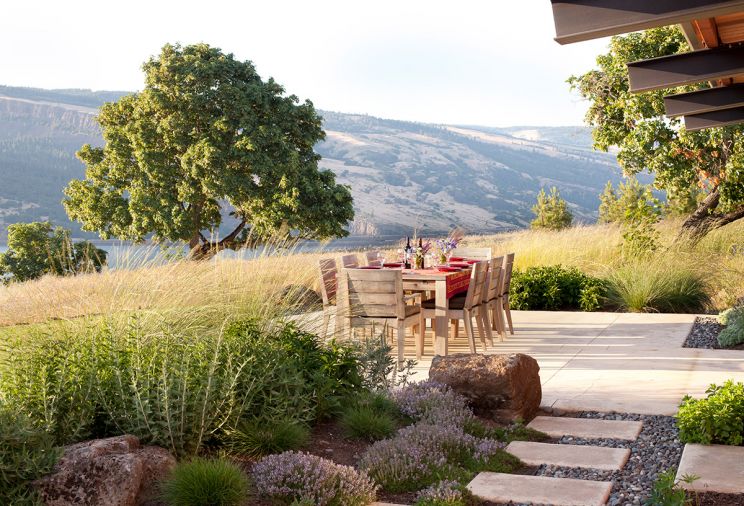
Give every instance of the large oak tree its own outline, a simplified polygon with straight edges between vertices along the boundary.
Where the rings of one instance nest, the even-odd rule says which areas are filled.
[[[646,170],[655,174],[655,186],[679,197],[689,194],[691,188],[699,187],[703,195],[696,208],[686,219],[682,227],[682,235],[697,240],[710,231],[744,217],[744,126],[734,126],[691,132],[686,130],[680,119],[666,119],[663,101],[664,95],[710,87],[708,83],[692,86],[634,94],[629,92],[627,63],[639,60],[686,52],[690,49],[680,29],[675,26],[649,30],[611,38],[609,53],[597,57],[598,68],[569,79],[571,86],[592,103],[585,118],[593,128],[595,147],[605,151],[614,146],[619,147],[618,160],[628,176]]]
[[[319,156],[313,146],[324,138],[321,121],[311,102],[300,103],[295,95],[286,95],[284,88],[271,79],[263,82],[250,61],[240,61],[204,43],[190,46],[167,45],[144,65],[145,89],[102,106],[98,118],[106,144],[101,148],[85,145],[77,154],[87,167],[85,179],[72,181],[65,190],[64,205],[70,217],[81,222],[85,230],[97,231],[102,237],[141,241],[150,236],[160,240],[187,241],[194,257],[205,257],[225,248],[239,249],[248,237],[295,236],[322,239],[346,235],[345,225],[354,217],[349,187],[337,184],[333,172],[318,169]],[[234,217],[235,227],[220,238],[217,231],[229,213]]]

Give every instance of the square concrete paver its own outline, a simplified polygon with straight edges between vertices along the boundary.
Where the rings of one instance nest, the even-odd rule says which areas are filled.
[[[570,436],[589,439],[609,439],[636,440],[642,428],[642,422],[638,421],[612,420],[590,419],[566,417],[552,417],[538,416],[529,423],[528,427],[545,433],[553,437]]]
[[[704,491],[711,491],[725,493],[744,493],[744,447],[717,445],[686,444],[682,456],[677,473],[677,480],[681,480],[684,475],[694,475],[700,477],[691,484],[680,482],[680,486],[691,490]]]
[[[549,504],[559,506],[597,506],[606,504],[611,492],[612,483],[572,479],[484,472],[477,475],[468,486],[469,490],[477,497],[487,501],[504,502]]]
[[[557,466],[587,468],[609,471],[622,469],[630,456],[630,449],[593,446],[540,443],[523,441],[513,441],[506,447],[506,451],[517,457],[526,464],[538,466],[544,464]]]

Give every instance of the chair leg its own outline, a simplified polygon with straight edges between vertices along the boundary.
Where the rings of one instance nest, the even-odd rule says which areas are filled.
[[[328,311],[324,309],[323,313],[322,332],[322,334],[323,338],[327,338],[330,322],[330,315]]]
[[[504,302],[503,306],[506,317],[508,323],[509,329],[511,335],[514,335],[514,331],[511,314],[510,307],[508,300]]]
[[[455,319],[451,320],[452,327],[453,339],[457,339],[459,336],[459,321],[458,319]]]
[[[417,359],[421,360],[423,354],[424,348],[425,332],[426,328],[425,323],[425,319],[422,315],[420,322],[418,326],[418,333],[416,333],[414,329],[414,334],[416,337],[416,351]]]
[[[472,315],[469,311],[465,310],[463,316],[464,324],[468,340],[471,353],[474,354],[476,353],[475,340],[473,329],[472,320]]]
[[[398,369],[403,370],[404,355],[405,349],[405,325],[403,320],[398,320],[397,329],[397,335],[398,361]]]
[[[486,345],[487,329],[488,325],[485,323],[484,316],[482,312],[481,307],[477,307],[474,311],[475,315],[475,318],[479,336],[484,352],[486,351],[487,343]]]
[[[490,304],[490,310],[492,322],[492,328],[498,333],[500,337],[500,341],[504,341],[506,336],[505,335],[503,317],[500,300],[496,300]]]
[[[489,314],[488,307],[485,305],[478,309],[479,315],[480,315],[485,333],[491,347],[493,347],[494,343],[493,332],[489,318]]]

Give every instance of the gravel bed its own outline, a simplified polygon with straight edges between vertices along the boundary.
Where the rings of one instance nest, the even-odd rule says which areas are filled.
[[[717,340],[717,336],[725,326],[720,324],[716,317],[697,317],[689,334],[683,344],[683,347],[689,348],[722,349]]]
[[[590,445],[619,448],[631,448],[631,454],[627,463],[621,471],[601,471],[592,469],[570,468],[542,465],[538,469],[535,475],[568,478],[584,479],[595,481],[613,481],[613,486],[608,505],[642,505],[650,494],[658,474],[672,467],[678,466],[684,446],[679,440],[674,417],[617,413],[585,412],[577,415],[582,418],[643,421],[643,427],[639,437],[634,441],[607,439],[588,440],[565,436],[558,441],[559,444]]]

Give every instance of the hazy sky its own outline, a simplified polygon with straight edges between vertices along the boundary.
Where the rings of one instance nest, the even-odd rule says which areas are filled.
[[[129,0],[65,1],[4,0],[0,6],[0,84],[54,88],[83,88],[136,91],[144,85],[140,65],[166,42],[194,43],[205,42],[253,62],[264,79],[271,76],[301,98],[310,98],[318,108],[344,112],[366,113],[387,118],[432,122],[499,126],[520,125],[581,125],[586,104],[570,93],[565,78],[593,67],[595,56],[605,49],[607,40],[563,46],[556,44],[549,0],[438,1],[434,0],[254,1]]]

